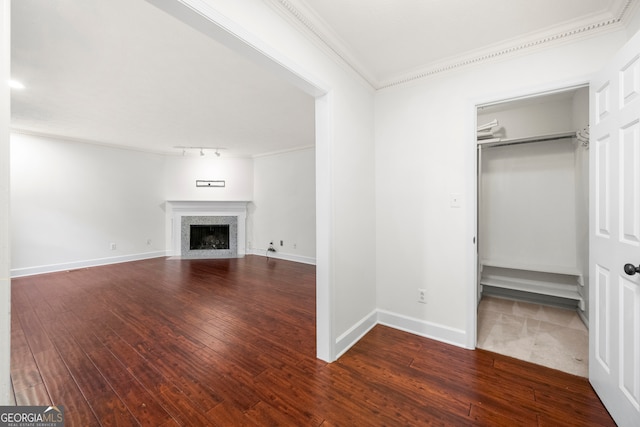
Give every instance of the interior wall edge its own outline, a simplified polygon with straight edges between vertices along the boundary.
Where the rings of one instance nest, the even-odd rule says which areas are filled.
[[[9,85],[5,84],[10,78],[10,45],[10,32],[11,0],[0,0],[0,83],[0,134],[0,340],[3,344],[0,348],[0,405],[8,405],[13,403],[10,373],[11,306],[10,245],[10,166],[9,158],[10,150],[9,133],[11,110]]]

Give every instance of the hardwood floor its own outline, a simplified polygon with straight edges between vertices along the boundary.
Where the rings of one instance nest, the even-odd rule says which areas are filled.
[[[313,266],[247,255],[244,259],[220,260],[173,260],[164,258],[14,279],[12,283],[12,381],[18,405],[63,404],[68,426],[129,425],[168,426],[320,426],[436,425],[615,426],[586,379],[481,350],[470,351],[378,325],[333,365],[315,359],[315,270]]]

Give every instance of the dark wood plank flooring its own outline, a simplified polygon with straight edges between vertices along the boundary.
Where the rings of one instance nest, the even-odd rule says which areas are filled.
[[[160,426],[421,426],[426,425],[611,426],[615,425],[585,379],[481,350],[469,351],[378,325],[333,365],[315,359],[315,267],[249,255],[241,260],[175,260],[163,258],[14,279],[12,283],[12,359],[11,374],[16,402],[20,405],[64,404],[68,426],[131,425]]]

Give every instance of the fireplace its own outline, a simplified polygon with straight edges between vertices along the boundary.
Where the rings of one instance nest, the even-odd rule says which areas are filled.
[[[184,258],[228,258],[237,256],[237,217],[233,216],[182,216],[181,221],[181,244],[182,250],[181,256]]]
[[[167,201],[166,207],[167,217],[168,244],[171,248],[171,255],[183,258],[233,258],[245,256],[246,250],[246,230],[247,202],[199,201]]]
[[[230,224],[214,225],[192,225],[190,227],[190,250],[206,250],[229,249],[230,245],[229,240]]]

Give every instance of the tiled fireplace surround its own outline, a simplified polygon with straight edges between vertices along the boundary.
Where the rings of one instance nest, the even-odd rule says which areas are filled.
[[[241,257],[246,254],[246,227],[247,201],[166,201],[167,245],[171,250],[171,256],[176,256],[184,258],[230,258]],[[189,228],[192,223],[202,225],[207,224],[230,224],[230,248],[226,250],[191,251],[189,247]]]

